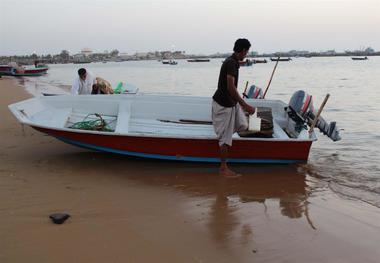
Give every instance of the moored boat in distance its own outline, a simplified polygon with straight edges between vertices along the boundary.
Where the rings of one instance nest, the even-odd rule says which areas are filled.
[[[188,59],[187,62],[209,62],[210,60],[211,59],[203,58],[197,58],[195,59]]]
[[[219,162],[219,150],[218,141],[211,123],[211,98],[201,97],[166,95],[100,96],[88,95],[79,96],[55,96],[37,97],[9,105],[11,111],[21,123],[28,125],[39,131],[55,137],[64,142],[89,149],[140,157],[184,161],[211,162]],[[310,147],[317,138],[313,130],[309,136],[305,124],[300,123],[300,117],[291,112],[287,104],[279,100],[247,99],[247,103],[257,108],[258,114],[261,119],[259,131],[235,134],[229,157],[229,162],[242,163],[287,163],[306,162],[308,158]],[[328,135],[336,140],[340,139],[334,124],[333,131]],[[302,105],[302,110],[309,109],[310,103],[310,96],[306,107]],[[87,121],[96,122],[93,127],[88,128]]]
[[[173,60],[162,60],[162,64],[176,65],[179,63],[177,61]]]
[[[368,60],[368,57],[366,56],[364,57],[351,57],[352,60]]]
[[[254,59],[252,60],[254,64],[265,63],[267,63],[267,60],[265,59]]]
[[[270,60],[273,61],[280,61],[285,62],[293,60],[289,57],[287,58],[272,58],[271,56]]]
[[[246,59],[242,61],[239,61],[240,66],[252,66],[253,62],[251,59]]]

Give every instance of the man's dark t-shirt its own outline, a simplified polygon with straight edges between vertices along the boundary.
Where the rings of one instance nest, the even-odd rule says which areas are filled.
[[[239,63],[237,58],[233,55],[229,57],[228,57],[223,63],[221,68],[218,83],[218,87],[216,91],[213,96],[213,99],[220,105],[224,107],[231,107],[235,106],[237,102],[233,98],[230,94],[227,87],[227,75],[231,75],[234,76],[235,80],[235,85],[237,88],[239,73]]]

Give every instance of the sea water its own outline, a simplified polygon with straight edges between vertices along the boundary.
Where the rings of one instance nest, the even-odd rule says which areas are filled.
[[[308,164],[301,166],[312,177],[326,183],[331,190],[343,197],[357,199],[371,204],[380,207],[380,94],[380,57],[371,57],[364,61],[354,61],[349,57],[335,57],[331,58],[295,58],[289,62],[279,62],[266,98],[271,99],[279,99],[287,103],[294,92],[301,89],[313,96],[314,107],[318,108],[327,93],[331,95],[322,113],[323,117],[329,121],[336,121],[343,139],[338,142],[333,142],[328,138],[319,133],[319,140],[313,144],[309,158]],[[188,95],[211,97],[216,89],[222,59],[213,59],[209,62],[199,63],[190,63],[185,60],[178,60],[178,65],[164,65],[156,60],[79,64],[49,65],[50,69],[46,75],[34,78],[23,78],[18,80],[32,93],[38,96],[41,92],[54,93],[67,93],[78,69],[84,67],[95,75],[106,79],[115,85],[120,81],[124,81],[139,88],[140,92],[146,93]],[[265,90],[275,64],[267,59],[269,63],[263,64],[257,64],[250,67],[241,67],[238,87],[240,94],[244,89],[246,82],[257,85]]]

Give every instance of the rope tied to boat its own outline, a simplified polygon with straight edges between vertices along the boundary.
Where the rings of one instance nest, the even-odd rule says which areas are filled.
[[[97,113],[93,113],[95,114],[89,114],[82,120],[84,121],[77,122],[70,126],[69,128],[75,129],[88,130],[99,131],[112,132],[113,130],[108,126],[107,122],[103,119],[101,115]],[[95,119],[87,120],[92,116],[94,116],[97,118]]]

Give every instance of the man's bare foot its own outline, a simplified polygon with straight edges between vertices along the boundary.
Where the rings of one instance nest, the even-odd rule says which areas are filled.
[[[237,178],[242,176],[242,175],[237,173],[233,171],[228,168],[220,168],[220,175],[221,175],[227,178]]]

